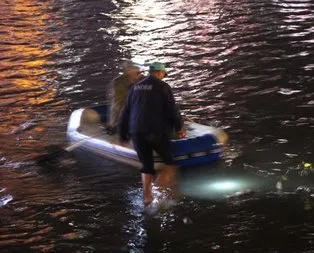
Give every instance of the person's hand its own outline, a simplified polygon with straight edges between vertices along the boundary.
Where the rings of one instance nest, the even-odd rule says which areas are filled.
[[[122,140],[119,141],[120,146],[126,147],[128,143],[128,141]]]
[[[185,138],[186,136],[186,132],[187,131],[181,130],[177,132],[178,137],[181,138]]]
[[[124,147],[126,147],[128,144],[129,140],[129,136],[125,137],[127,138],[121,138],[120,136],[119,140],[119,144]]]

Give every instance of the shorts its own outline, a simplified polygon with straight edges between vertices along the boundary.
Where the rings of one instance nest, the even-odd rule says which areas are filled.
[[[148,133],[131,133],[131,137],[135,149],[139,158],[139,159],[143,166],[140,173],[150,174],[154,175],[155,173],[154,166],[153,151],[156,151],[166,164],[172,165],[174,164],[172,160],[171,153],[170,139],[168,135],[164,134]]]

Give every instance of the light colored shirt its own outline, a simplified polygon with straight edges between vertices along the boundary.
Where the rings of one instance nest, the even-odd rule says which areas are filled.
[[[111,104],[110,113],[110,123],[111,127],[116,127],[118,124],[120,119],[120,115],[124,106],[124,104],[127,98],[131,84],[131,83],[124,74],[114,79],[111,84],[112,90]]]

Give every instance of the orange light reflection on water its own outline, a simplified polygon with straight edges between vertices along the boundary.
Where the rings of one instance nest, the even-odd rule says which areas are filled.
[[[7,92],[8,89],[18,92],[25,92],[25,96],[23,96],[24,105],[40,104],[52,101],[56,94],[55,85],[56,74],[49,72],[48,67],[53,64],[49,56],[60,50],[61,46],[56,41],[55,34],[51,34],[47,32],[48,24],[51,19],[49,12],[49,2],[40,2],[33,0],[16,0],[11,2],[9,6],[6,6],[8,10],[4,14],[8,16],[3,20],[7,20],[6,29],[6,36],[3,36],[5,41],[2,52],[2,56],[4,59],[1,63],[1,67],[4,71],[0,71],[0,79],[8,86],[1,90],[5,94],[2,98],[11,100],[12,96],[11,92]]]
[[[55,70],[56,64],[52,57],[63,48],[60,42],[61,33],[62,29],[53,29],[57,26],[63,25],[58,16],[60,14],[54,10],[53,1],[21,0],[13,0],[0,3],[0,19],[2,26],[0,29],[0,47],[1,51],[0,74],[0,91],[1,95],[0,106],[0,130],[2,135],[6,136],[1,142],[7,156],[23,156],[24,150],[24,157],[33,150],[38,149],[42,150],[42,146],[46,143],[43,139],[48,138],[47,131],[50,127],[56,125],[57,119],[54,112],[66,110],[66,103],[62,98],[57,97],[58,79],[59,75]]]

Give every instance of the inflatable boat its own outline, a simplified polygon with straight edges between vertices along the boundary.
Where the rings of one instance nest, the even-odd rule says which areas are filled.
[[[107,105],[101,105],[93,107],[77,109],[71,113],[67,128],[67,136],[72,145],[87,152],[91,152],[116,161],[131,165],[136,167],[140,167],[140,163],[131,141],[125,145],[121,145],[118,140],[118,135],[109,134],[105,131],[109,106]],[[179,139],[175,138],[171,140],[172,155],[173,159],[178,166],[184,167],[207,164],[211,163],[217,160],[221,157],[224,144],[226,143],[227,137],[226,133],[222,130],[214,127],[199,124],[194,122],[186,121],[185,124],[186,136]],[[155,153],[154,158],[156,169],[158,165],[163,163],[162,159]]]

